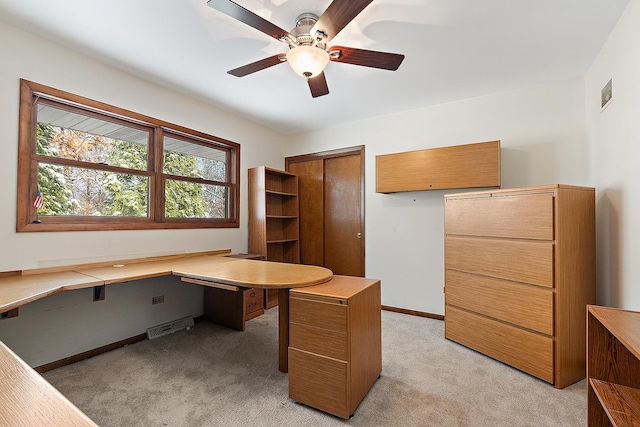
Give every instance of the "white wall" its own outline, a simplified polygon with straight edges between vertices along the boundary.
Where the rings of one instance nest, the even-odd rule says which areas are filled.
[[[281,137],[274,132],[185,96],[158,86],[4,24],[0,23],[0,145],[2,152],[0,160],[0,214],[0,271],[163,254],[228,248],[236,252],[246,251],[248,242],[247,217],[247,168],[264,165],[282,168],[284,164]],[[18,130],[19,78],[26,79],[230,140],[241,144],[241,229],[156,230],[81,232],[15,233]],[[35,366],[145,332],[147,327],[189,314],[196,316],[202,314],[202,291],[200,287],[188,288],[176,283],[167,283],[159,290],[157,281],[143,281],[121,286],[107,286],[107,301],[93,303],[89,291],[70,291],[21,308],[19,317],[0,321],[0,338],[26,360]],[[166,292],[165,304],[151,307],[151,296]],[[51,303],[56,307],[56,328],[50,328]],[[73,331],[72,340],[68,339],[67,331]],[[181,295],[190,295],[186,303]]]
[[[332,127],[319,131],[296,135],[290,138],[286,152],[288,156],[364,144],[366,153],[365,213],[366,217],[366,277],[382,279],[382,304],[436,314],[444,314],[443,286],[443,195],[451,191],[429,191],[391,194],[375,193],[375,155],[420,149],[494,140],[502,141],[502,188],[555,183],[589,185],[589,159],[585,131],[583,79],[576,79],[549,86],[530,88],[471,99]]]
[[[590,166],[595,184],[598,188],[597,211],[598,303],[634,310],[640,310],[640,181],[640,25],[640,0],[631,0],[622,16],[586,75],[585,81],[587,130],[589,149],[593,153]],[[613,100],[602,112],[600,106],[600,91],[611,78],[613,82]]]

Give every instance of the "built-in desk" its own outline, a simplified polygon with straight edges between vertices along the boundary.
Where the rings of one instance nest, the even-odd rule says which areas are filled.
[[[182,281],[216,287],[259,287],[269,289],[279,289],[279,368],[283,373],[288,371],[287,351],[289,340],[289,289],[324,283],[333,277],[331,270],[321,267],[240,259],[221,256],[231,251],[224,250],[205,254],[187,254],[146,261],[142,260],[128,260],[92,265],[71,266],[64,268],[5,273],[0,273],[0,313],[15,312],[20,306],[62,291],[92,287],[97,288],[116,283],[174,274],[182,277]],[[83,426],[95,424],[50,385],[23,361],[0,342],[0,405],[3,409],[0,413],[0,425],[29,425],[48,426],[52,425]]]
[[[78,289],[102,285],[104,281],[72,271],[51,273],[34,275],[14,275],[6,277],[0,279],[0,313],[5,313],[13,311],[21,306],[34,301],[54,294],[66,290]]]

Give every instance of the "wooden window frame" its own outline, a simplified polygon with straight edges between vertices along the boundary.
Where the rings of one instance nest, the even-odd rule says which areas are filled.
[[[164,229],[223,228],[239,228],[240,196],[240,144],[97,101],[26,80],[20,79],[20,93],[16,227],[16,232]],[[149,145],[147,170],[134,171],[138,175],[150,177],[149,206],[150,215],[146,217],[64,216],[38,216],[33,203],[37,190],[38,163],[49,158],[36,154],[37,98],[52,104],[59,104],[91,116],[104,118],[110,121],[119,121],[128,126],[149,128],[151,136]],[[168,136],[178,137],[192,143],[206,146],[227,152],[226,183],[166,174],[162,174],[163,148],[163,138],[166,132]],[[182,181],[226,186],[229,190],[227,200],[228,218],[165,218],[164,185],[166,179],[177,179]],[[112,166],[101,165],[95,169],[131,173],[131,170]],[[79,162],[56,159],[57,162],[78,166]]]

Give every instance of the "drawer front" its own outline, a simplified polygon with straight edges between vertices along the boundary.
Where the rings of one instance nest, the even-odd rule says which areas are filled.
[[[289,370],[288,374],[289,382],[289,397],[307,405],[346,419],[351,415],[348,400],[348,364],[344,362],[289,347]]]
[[[445,304],[456,306],[545,334],[549,336],[553,335],[553,289],[546,288],[450,270],[446,270],[445,275]]]
[[[544,336],[450,306],[445,306],[445,338],[452,340],[528,373],[545,381],[553,383],[553,338]]]
[[[262,289],[251,288],[244,291],[245,293],[245,313],[251,313],[258,310],[263,309],[264,301],[264,290]]]
[[[294,348],[345,361],[348,361],[348,339],[346,333],[299,324],[290,322],[290,338],[289,345]]]
[[[346,333],[347,331],[347,306],[328,302],[315,301],[302,298],[292,297],[290,300],[290,322]]]
[[[445,268],[515,281],[551,287],[553,286],[553,245],[550,241],[515,240],[446,236],[445,241]]]
[[[445,204],[445,234],[500,237],[553,240],[554,199],[552,193],[545,194],[468,198],[459,199],[447,198]]]

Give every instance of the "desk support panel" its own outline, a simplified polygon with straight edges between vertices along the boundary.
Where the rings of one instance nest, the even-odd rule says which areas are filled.
[[[279,324],[278,328],[279,338],[279,372],[288,373],[288,358],[289,336],[289,288],[284,288],[278,291],[279,316],[278,320]]]
[[[16,317],[19,315],[19,308],[15,308],[1,313],[0,315],[0,319],[6,319]]]
[[[98,286],[94,286],[94,292],[93,301],[101,301],[105,299],[105,295],[106,293],[105,289],[105,285],[102,285]]]

